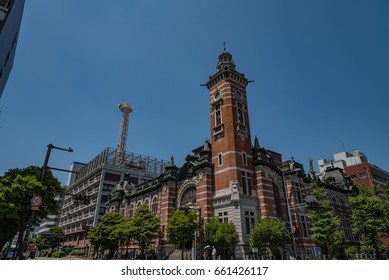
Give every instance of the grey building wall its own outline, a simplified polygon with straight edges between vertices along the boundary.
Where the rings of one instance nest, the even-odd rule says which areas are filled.
[[[2,95],[7,81],[13,66],[16,49],[21,22],[22,17],[24,8],[25,0],[1,0],[0,3],[0,99]]]

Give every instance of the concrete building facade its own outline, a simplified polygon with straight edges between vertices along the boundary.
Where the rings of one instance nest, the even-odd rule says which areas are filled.
[[[377,166],[373,164],[369,163],[368,158],[361,152],[357,150],[351,153],[345,151],[334,154],[334,160],[320,159],[318,162],[320,172],[323,172],[329,168],[337,167],[343,169],[346,174],[356,183],[362,184],[368,187],[372,188],[376,184],[382,185],[384,186],[389,184],[389,172],[384,170]]]
[[[125,163],[117,158],[118,150],[111,148],[106,148],[92,160],[87,164],[73,164],[73,171],[78,172],[71,175],[69,180],[70,184],[66,191],[62,208],[59,226],[63,227],[65,231],[65,236],[63,246],[74,246],[75,248],[89,250],[90,244],[87,238],[87,233],[90,228],[96,226],[100,219],[106,212],[106,203],[112,190],[119,181],[126,181],[135,184],[139,184],[148,181],[164,172],[167,162],[159,159],[134,153],[124,152],[123,156]]]
[[[19,32],[24,8],[25,0],[0,0],[0,99],[4,90],[4,89],[12,68],[15,55]]]

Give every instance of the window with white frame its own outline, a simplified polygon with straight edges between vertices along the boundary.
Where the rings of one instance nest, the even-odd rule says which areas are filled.
[[[245,222],[246,234],[250,234],[251,230],[255,223],[255,217],[254,212],[250,211],[245,211]]]
[[[223,158],[222,153],[219,153],[218,156],[218,166],[222,166],[223,164]]]
[[[243,107],[241,103],[237,103],[237,113],[238,123],[243,124],[244,124],[244,118]]]
[[[215,126],[217,126],[221,125],[222,121],[221,106],[221,104],[217,104],[215,107]]]
[[[306,216],[300,216],[300,226],[301,230],[300,232],[302,236],[306,238],[309,237],[308,228],[308,221]]]
[[[247,155],[244,151],[242,154],[242,160],[244,165],[247,165]]]
[[[157,214],[158,204],[157,199],[155,196],[152,201],[152,211],[156,214]]]
[[[226,223],[228,223],[228,212],[226,211],[224,212],[219,212],[218,214],[218,218],[219,222]]]
[[[250,173],[243,171],[241,173],[241,181],[243,190],[243,194],[246,195],[252,195],[251,184],[251,177]]]

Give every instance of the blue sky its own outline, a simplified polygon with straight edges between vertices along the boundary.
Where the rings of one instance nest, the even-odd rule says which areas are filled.
[[[26,2],[13,70],[0,102],[0,175],[11,168],[22,168],[32,165],[42,166],[48,144],[74,149],[74,153],[52,150],[49,166],[67,169],[73,161],[87,162],[107,147],[117,147],[121,115],[116,105],[127,100],[133,105],[134,112],[130,116],[127,150],[167,160],[173,154],[177,165],[183,164],[185,156],[210,137],[208,89],[201,86],[216,69],[216,62],[225,42],[237,65],[237,69],[253,81],[247,88],[252,138],[257,135],[263,147],[282,153],[284,160],[293,157],[307,168],[309,159],[331,158],[335,152],[361,150],[373,163],[389,171],[389,109],[389,1],[358,1],[307,1],[231,1],[133,0],[129,1],[71,0],[63,1],[35,0]],[[56,171],[55,175],[64,183],[68,174]]]

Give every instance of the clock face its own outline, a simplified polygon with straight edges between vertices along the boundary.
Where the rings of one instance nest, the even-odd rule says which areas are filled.
[[[242,95],[240,91],[238,89],[235,93],[235,95],[237,99],[241,99],[242,97]]]
[[[220,92],[219,91],[215,93],[214,98],[216,100],[220,99]]]

